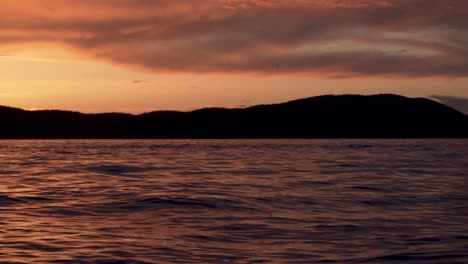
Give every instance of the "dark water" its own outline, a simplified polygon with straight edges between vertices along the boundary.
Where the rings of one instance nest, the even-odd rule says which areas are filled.
[[[175,141],[0,141],[0,263],[468,263],[468,140],[196,140]]]

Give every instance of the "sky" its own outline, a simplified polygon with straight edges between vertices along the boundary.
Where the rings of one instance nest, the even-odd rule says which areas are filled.
[[[0,11],[0,104],[28,109],[60,109],[87,112],[118,112],[141,113],[154,110],[191,110],[203,107],[244,107],[257,104],[277,103],[305,97],[327,94],[368,94],[393,93],[413,97],[427,97],[450,105],[468,113],[468,1],[463,0],[118,0],[2,0]]]

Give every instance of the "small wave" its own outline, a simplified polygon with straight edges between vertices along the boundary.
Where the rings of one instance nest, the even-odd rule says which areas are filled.
[[[422,238],[411,239],[407,240],[407,241],[411,243],[419,243],[436,242],[440,242],[441,240],[441,238],[433,237],[424,237]]]
[[[295,183],[298,185],[303,186],[313,186],[317,185],[318,186],[334,184],[334,182],[328,181],[306,180],[299,180]]]
[[[55,151],[55,154],[64,155],[68,155],[75,154],[75,152],[64,150],[59,150]]]
[[[55,199],[43,197],[29,196],[19,196],[18,199],[25,202],[51,202],[55,201]]]
[[[50,198],[31,196],[20,196],[14,197],[6,195],[0,195],[0,206],[8,206],[17,204],[36,203],[44,203],[52,202],[55,200]]]
[[[255,224],[239,223],[235,223],[237,224],[233,224],[217,225],[212,227],[206,228],[205,227],[206,230],[215,231],[220,231],[227,232],[225,231],[232,232],[251,232],[261,230],[268,230],[269,226],[265,224]]]
[[[373,148],[378,147],[374,145],[364,144],[351,144],[346,146],[353,149],[362,149]]]
[[[320,229],[325,229],[339,231],[345,231],[349,232],[358,231],[362,229],[362,227],[356,225],[348,224],[345,224],[341,225],[319,225],[315,226],[315,228]]]
[[[254,175],[258,176],[263,175],[273,175],[278,173],[278,171],[265,169],[250,169],[248,170],[223,170],[219,172],[221,173],[225,173],[231,175]]]
[[[24,200],[12,197],[5,195],[0,195],[0,206],[7,206],[25,202]]]
[[[458,261],[464,261],[468,260],[468,254],[460,254],[456,253],[454,254],[443,252],[433,252],[429,253],[411,253],[391,254],[377,257],[357,262],[360,263],[378,262],[385,261],[406,261],[404,262],[413,261],[429,261],[433,260],[440,261],[444,260],[445,261],[454,261],[452,263],[460,263]]]
[[[219,207],[215,204],[210,203],[194,199],[166,199],[151,197],[153,198],[149,198],[143,199],[137,202],[137,204],[155,205],[172,206],[181,207],[202,208],[217,208]]]
[[[30,250],[34,250],[48,252],[58,252],[66,250],[62,247],[59,247],[48,245],[49,244],[30,242],[23,242],[20,244],[15,246],[16,249]]]
[[[111,175],[118,175],[116,176],[136,173],[140,173],[155,170],[155,168],[149,167],[141,167],[125,165],[99,165],[97,166],[91,166],[84,169],[86,170],[99,173],[101,173]]]
[[[139,261],[132,259],[115,259],[111,258],[107,259],[94,259],[91,261],[83,261],[83,259],[87,259],[84,257],[77,257],[76,259],[70,260],[66,260],[62,261],[62,260],[53,261],[50,263],[69,263],[86,264],[90,263],[103,264],[150,264],[150,262]]]
[[[233,237],[219,236],[215,236],[197,235],[185,235],[184,238],[194,241],[220,243],[240,243],[244,241],[241,239],[237,239]]]
[[[358,190],[371,191],[383,191],[382,189],[374,187],[366,186],[353,186],[350,188]]]
[[[362,203],[371,206],[390,206],[395,205],[395,201],[376,200],[375,200],[364,200],[366,201],[362,201]]]
[[[468,235],[461,235],[457,236],[454,236],[453,239],[462,240],[468,240]]]
[[[172,198],[150,197],[142,198],[120,202],[112,202],[98,206],[98,208],[106,208],[107,211],[111,210],[111,211],[115,212],[115,210],[120,211],[124,210],[127,211],[142,211],[160,209],[198,209],[221,210],[249,210],[249,208],[242,206],[242,202],[224,199],[218,199],[208,198],[204,199],[190,198]]]
[[[362,166],[359,164],[343,163],[335,165],[336,167],[345,168],[358,168]]]
[[[0,171],[0,175],[11,175],[18,174],[21,172],[17,171],[1,170]]]
[[[85,211],[68,209],[61,208],[57,208],[55,209],[51,209],[40,212],[49,215],[56,215],[67,216],[67,217],[71,216],[75,217],[80,216],[88,216],[97,215],[93,213]]]

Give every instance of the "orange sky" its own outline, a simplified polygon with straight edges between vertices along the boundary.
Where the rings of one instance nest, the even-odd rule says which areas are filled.
[[[463,0],[389,0],[385,1],[357,0],[267,0],[102,0],[98,1],[46,0],[2,0],[0,27],[0,104],[30,109],[64,109],[91,112],[121,111],[135,113],[161,109],[188,110],[208,106],[234,107],[285,101],[298,98],[324,94],[358,93],[363,94],[394,93],[415,97],[447,96],[455,98],[468,98],[468,2]]]

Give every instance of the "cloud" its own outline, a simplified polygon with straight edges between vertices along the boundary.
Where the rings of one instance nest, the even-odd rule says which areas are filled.
[[[152,81],[144,80],[133,80],[133,83],[135,84],[148,83]]]
[[[434,99],[438,101],[443,104],[450,106],[468,115],[468,98],[458,97],[445,96],[437,95],[432,95],[428,98]]]
[[[95,58],[130,67],[159,72],[231,73],[242,74],[290,74],[317,75],[334,77],[369,76],[393,76],[416,77],[436,76],[451,77],[467,77],[468,71],[468,0],[254,0],[103,0],[97,1],[47,0],[25,0],[21,1],[3,0],[0,12],[0,45],[51,43],[64,45]]]

